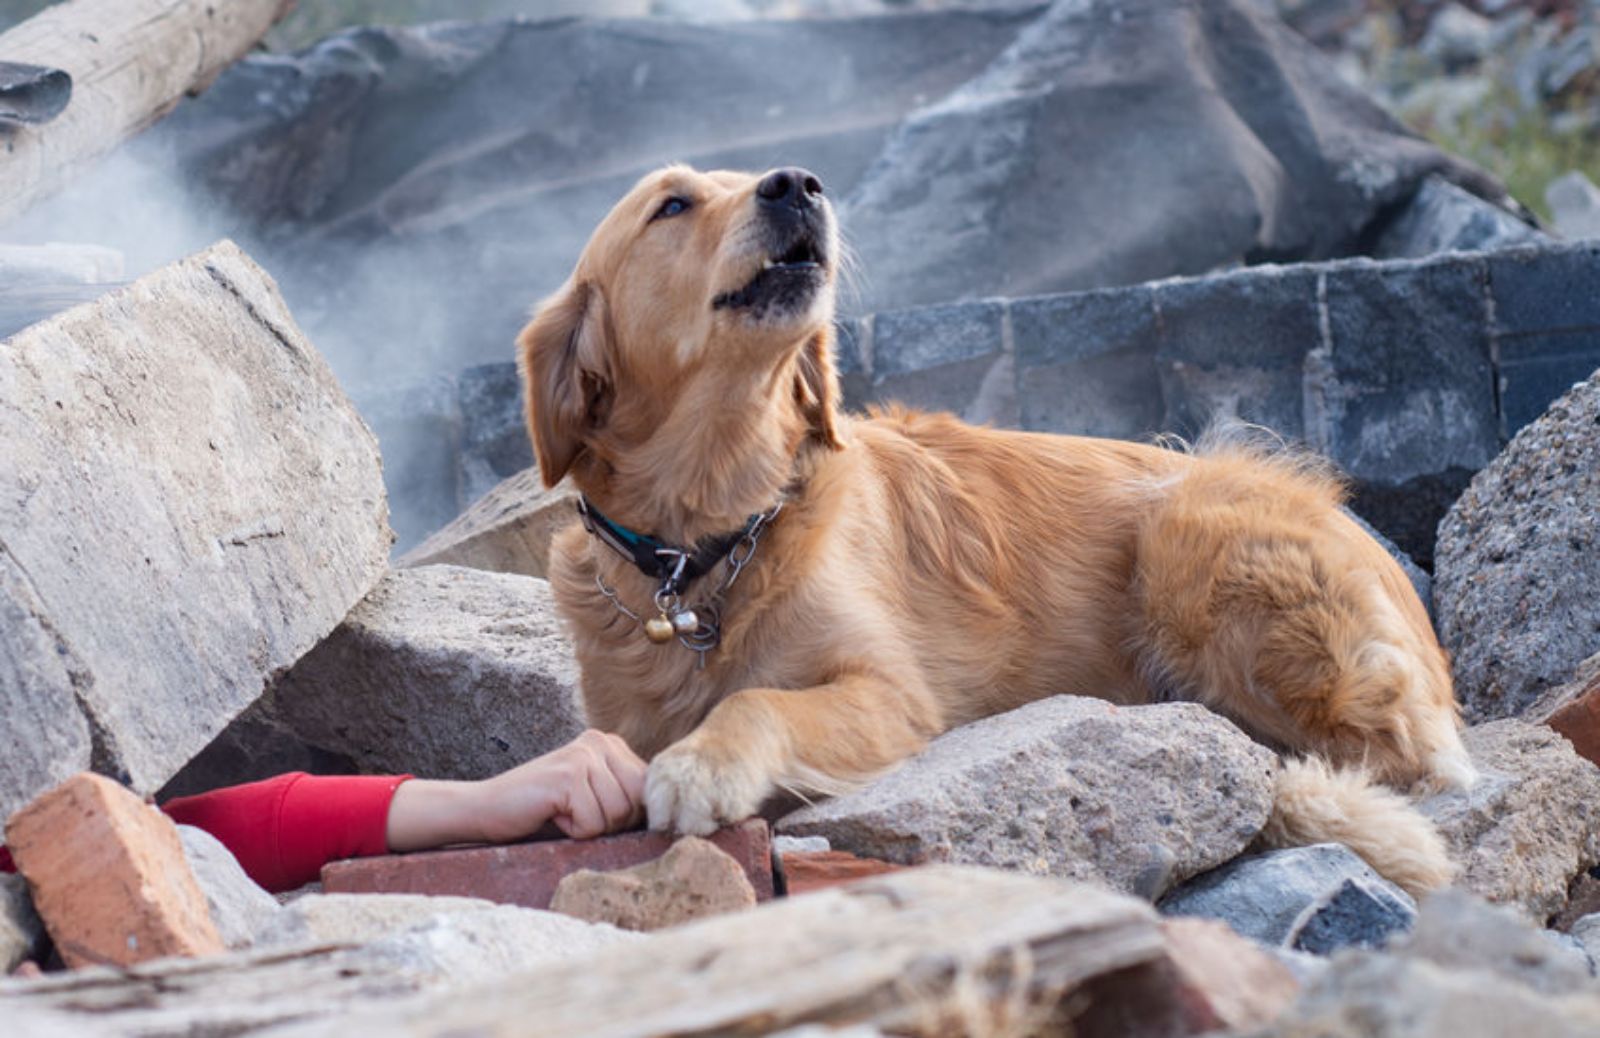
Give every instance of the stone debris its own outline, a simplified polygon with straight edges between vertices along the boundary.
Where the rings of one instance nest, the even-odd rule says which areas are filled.
[[[1195,878],[1171,892],[1159,905],[1166,915],[1206,917],[1222,921],[1239,934],[1267,945],[1325,955],[1344,947],[1375,947],[1412,927],[1418,910],[1411,895],[1378,875],[1356,854],[1338,843],[1272,851],[1238,859]]]
[[[1571,680],[1544,693],[1526,712],[1527,719],[1544,723],[1569,740],[1578,754],[1593,763],[1600,765],[1600,652],[1580,664]]]
[[[1463,866],[1459,885],[1490,900],[1519,906],[1531,918],[1542,921],[1560,912],[1567,904],[1569,887],[1577,877],[1600,862],[1600,768],[1580,757],[1566,740],[1545,726],[1507,719],[1470,728],[1464,733],[1465,744],[1482,777],[1470,791],[1446,792],[1421,801],[1418,808],[1433,821],[1450,846],[1452,856]]]
[[[449,566],[428,566],[390,572],[329,637],[297,663],[272,691],[271,711],[307,742],[350,757],[365,770],[378,773],[413,773],[439,779],[487,778],[568,743],[585,729],[571,642],[558,625],[548,584],[541,579]]]
[[[18,874],[0,874],[0,978],[9,973],[21,964],[34,958],[45,934],[44,927],[33,907],[26,881]]]
[[[540,909],[548,908],[562,878],[581,869],[608,872],[640,865],[661,858],[673,844],[673,837],[659,832],[628,832],[586,840],[545,840],[501,846],[464,848],[366,858],[332,863],[322,870],[322,887],[326,893],[401,893],[480,897],[496,902]],[[764,820],[752,819],[714,834],[706,839],[739,863],[760,901],[774,897],[770,832]]]
[[[211,834],[192,826],[178,824],[177,829],[186,859],[205,898],[210,916],[227,948],[234,950],[250,947],[264,927],[268,926],[281,911],[276,899],[250,879],[231,852]]]
[[[1555,229],[1561,236],[1571,239],[1589,239],[1600,238],[1600,189],[1581,171],[1573,170],[1551,182],[1545,189],[1545,198],[1551,210]]]
[[[1440,524],[1435,573],[1435,598],[1441,641],[1451,654],[1457,694],[1470,721],[1521,715],[1547,690],[1568,681],[1576,667],[1600,648],[1600,528],[1600,376],[1575,386],[1523,431],[1472,482]],[[1600,292],[1593,292],[1593,279],[1572,282],[1573,297],[1559,304],[1570,324],[1600,323]]]
[[[1035,874],[1105,882],[1117,889],[1153,899],[1183,880],[1241,854],[1265,825],[1273,798],[1276,758],[1219,715],[1193,703],[1120,708],[1100,700],[1060,695],[953,730],[886,777],[857,792],[792,813],[777,824],[785,835],[824,835],[836,849],[901,864],[948,862],[997,866]]]
[[[793,896],[899,870],[906,867],[871,858],[860,857],[843,851],[822,850],[818,851],[793,851],[779,854],[785,893]]]
[[[706,840],[691,836],[680,838],[661,858],[630,868],[606,872],[584,869],[569,874],[557,885],[550,910],[590,922],[611,924],[625,930],[649,932],[724,913],[752,908],[757,904],[756,894],[739,862]]]
[[[494,902],[479,898],[433,895],[308,893],[287,904],[256,934],[256,947],[292,947],[298,945],[336,944],[360,944],[407,930],[443,914],[458,916],[471,911],[486,911],[494,906]]]
[[[1269,1024],[1293,1002],[1301,986],[1293,973],[1267,952],[1220,923],[1198,919],[1168,919],[1161,924],[1165,952],[1162,957],[1106,977],[1093,985],[1093,997],[1085,1011],[1074,1020],[1073,1038],[1184,1038],[1194,1035],[1237,1032]]]
[[[445,526],[397,560],[397,566],[452,565],[545,578],[552,536],[577,520],[575,503],[579,495],[570,485],[564,483],[547,490],[536,466],[504,480]]]
[[[1461,894],[1445,894],[1425,899],[1414,934],[1382,950],[1354,950],[1334,957],[1287,1012],[1267,1028],[1252,1032],[1252,1038],[1461,1038],[1464,1034],[1480,1038],[1577,1038],[1600,1033],[1600,990],[1569,952],[1564,955],[1527,923],[1518,923]]]
[[[111,780],[85,772],[40,796],[5,823],[6,844],[29,886],[35,906],[64,962],[72,967],[100,964],[127,965],[170,955],[205,956],[226,950],[188,863],[175,825],[156,809]]]
[[[12,737],[0,759],[0,816],[89,765],[125,778],[141,794],[153,793],[260,693],[272,673],[292,663],[329,633],[383,573],[390,541],[377,445],[320,357],[297,329],[271,279],[232,243],[223,243],[11,337],[0,355],[0,558],[0,712]]]

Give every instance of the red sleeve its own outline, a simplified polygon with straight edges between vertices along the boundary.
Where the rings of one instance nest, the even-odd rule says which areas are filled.
[[[253,881],[272,892],[295,889],[318,878],[322,866],[332,860],[388,854],[386,834],[389,807],[396,787],[413,776],[313,776],[298,771],[265,780],[169,801],[161,809],[176,822],[201,828],[227,846]]]

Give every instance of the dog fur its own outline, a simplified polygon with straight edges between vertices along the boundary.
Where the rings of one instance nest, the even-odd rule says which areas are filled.
[[[1471,783],[1447,664],[1421,604],[1396,562],[1340,510],[1341,483],[1315,460],[1238,437],[1217,437],[1192,449],[971,427],[950,416],[890,408],[860,416],[841,412],[830,339],[840,244],[826,199],[803,190],[775,203],[757,175],[671,167],[646,176],[600,224],[568,282],[541,306],[518,340],[531,435],[546,484],[566,477],[617,523],[680,545],[735,529],[782,497],[786,505],[723,603],[722,643],[703,660],[675,642],[656,645],[596,587],[600,581],[636,614],[649,615],[655,583],[576,525],[553,543],[549,579],[575,638],[589,722],[620,734],[651,762],[645,791],[651,826],[698,834],[754,814],[775,791],[835,794],[880,775],[946,729],[1059,692],[1130,704],[1181,698],[1205,703],[1287,757],[1265,841],[1277,846],[1338,839],[1413,892],[1447,883],[1453,870],[1440,837],[1400,793]],[[810,236],[818,265],[767,269],[794,235]],[[689,590],[689,601],[722,581],[722,566]]]

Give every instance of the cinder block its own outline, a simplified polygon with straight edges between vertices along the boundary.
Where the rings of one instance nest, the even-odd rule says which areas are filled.
[[[612,871],[637,865],[662,857],[675,841],[671,835],[655,832],[631,832],[588,840],[551,840],[500,846],[442,850],[350,860],[323,867],[322,884],[326,893],[400,893],[467,896],[546,910],[561,879],[577,870]],[[760,901],[773,897],[770,832],[765,821],[753,819],[713,834],[708,840],[735,859],[746,873]]]
[[[1142,439],[1162,429],[1164,406],[1156,361],[1157,331],[1153,294],[1148,285],[1023,299],[1013,302],[1010,309],[1022,428],[1055,433]]]
[[[934,368],[1001,352],[1004,303],[987,300],[925,307],[881,313],[874,320],[872,370],[876,382],[890,376]]]
[[[187,860],[175,825],[155,808],[111,780],[83,772],[42,795],[12,816],[6,826],[6,841],[19,870],[28,881],[36,909],[65,962],[72,967],[100,964],[128,965],[159,957],[219,954],[226,950]]]

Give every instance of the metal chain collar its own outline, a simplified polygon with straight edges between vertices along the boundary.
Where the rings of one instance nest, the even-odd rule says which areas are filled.
[[[721,644],[720,613],[724,596],[755,557],[762,535],[783,509],[785,501],[779,500],[771,509],[757,516],[725,558],[726,570],[724,578],[713,592],[693,606],[693,611],[699,622],[693,631],[677,634],[677,640],[682,646],[699,654],[698,669],[704,669],[706,654]],[[670,576],[655,593],[653,604],[660,613],[666,615],[683,610],[681,596],[672,591]],[[627,607],[614,589],[606,585],[597,570],[595,580],[598,590],[621,613],[642,626],[645,622],[640,615]]]

